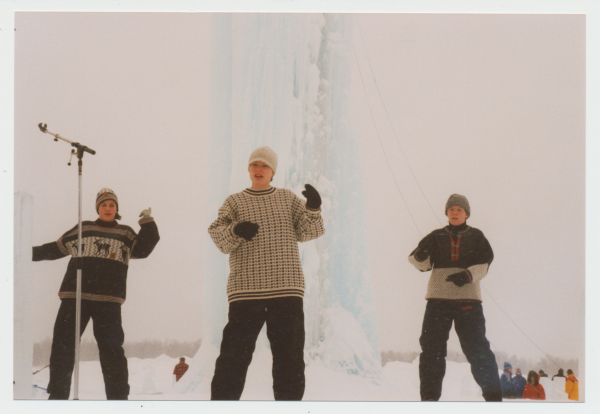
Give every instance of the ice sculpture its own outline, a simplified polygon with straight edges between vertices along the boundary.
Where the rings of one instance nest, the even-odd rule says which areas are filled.
[[[306,326],[305,358],[308,364],[319,363],[329,368],[376,379],[381,373],[376,317],[371,287],[365,236],[363,192],[358,145],[351,129],[349,114],[352,55],[350,14],[216,14],[213,23],[213,128],[211,132],[210,174],[211,188],[206,227],[215,219],[218,209],[229,194],[243,190],[250,185],[247,169],[248,155],[257,147],[269,145],[279,156],[278,169],[272,185],[290,189],[300,196],[306,182],[314,185],[322,195],[326,234],[315,241],[299,244],[306,284],[304,302]],[[198,393],[199,383],[210,383],[227,314],[226,284],[228,272],[227,257],[208,241],[204,279],[204,334],[202,347],[190,365],[190,371],[174,391]],[[256,352],[269,344],[263,331],[259,337]]]

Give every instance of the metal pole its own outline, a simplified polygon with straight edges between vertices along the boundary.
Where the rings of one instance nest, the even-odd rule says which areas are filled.
[[[74,379],[74,400],[78,400],[79,384],[79,364],[80,358],[79,353],[80,349],[81,303],[82,260],[82,159],[80,158],[78,162],[79,192],[78,223],[78,247],[76,293],[76,303],[75,352]]]
[[[47,133],[55,137],[54,141],[58,141],[58,139],[59,139],[71,144],[71,146],[72,146],[78,149],[78,151],[84,151],[94,155],[96,152],[93,150],[76,142],[71,141],[65,138],[60,136],[59,134],[53,133],[47,130],[47,124],[43,124],[41,123],[37,125],[42,132]],[[82,153],[79,157],[80,159],[83,155]]]
[[[85,151],[93,155],[97,152],[79,143],[70,141],[59,135],[51,132],[47,130],[47,124],[40,123],[38,126],[41,131],[54,136],[55,142],[59,139],[71,144],[78,151],[72,150],[71,155],[77,154],[78,160],[78,199],[78,251],[76,259],[77,278],[76,283],[76,314],[74,372],[74,400],[78,400],[79,384],[79,368],[80,338],[81,334],[80,330],[81,324],[81,295],[82,273],[83,258],[82,257],[82,159]],[[72,165],[69,161],[68,165]]]

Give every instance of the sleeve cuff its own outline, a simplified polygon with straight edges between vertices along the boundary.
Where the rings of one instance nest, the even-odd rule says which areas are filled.
[[[232,223],[229,228],[229,232],[233,240],[239,241],[240,240],[244,240],[242,237],[237,235],[234,231],[234,229],[237,223]]]
[[[146,218],[142,218],[138,221],[139,225],[148,224],[146,223],[154,222],[154,221],[153,217],[148,217]]]
[[[417,262],[424,262],[427,258],[428,257],[422,258],[419,254],[419,249],[417,248],[413,254],[413,256]]]

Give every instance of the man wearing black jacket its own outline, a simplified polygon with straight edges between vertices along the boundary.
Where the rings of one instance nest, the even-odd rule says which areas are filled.
[[[489,401],[502,401],[501,389],[495,357],[485,336],[485,320],[483,315],[479,282],[486,274],[494,256],[491,246],[481,231],[466,224],[466,220],[470,215],[470,207],[467,198],[458,194],[453,194],[449,198],[444,209],[450,225],[434,231],[421,240],[418,246],[409,256],[409,262],[422,272],[432,270],[428,285],[426,298],[428,301],[424,318],[420,343],[422,350],[419,367],[421,400],[426,401],[438,401],[441,396],[442,383],[446,367],[447,342],[453,321],[463,351],[471,366],[471,370],[475,380],[482,389],[484,400]]]

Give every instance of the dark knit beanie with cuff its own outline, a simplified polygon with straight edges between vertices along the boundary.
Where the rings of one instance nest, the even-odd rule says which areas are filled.
[[[458,194],[452,194],[449,198],[446,204],[445,209],[445,215],[447,216],[448,211],[450,207],[457,206],[463,208],[468,216],[470,217],[471,215],[469,202],[465,196]]]
[[[118,213],[119,208],[118,199],[114,191],[107,187],[104,187],[98,192],[96,200],[96,212],[99,213],[99,207],[102,202],[109,200],[113,200],[115,203],[117,208],[117,212],[115,215],[115,219],[119,220],[122,218]]]

